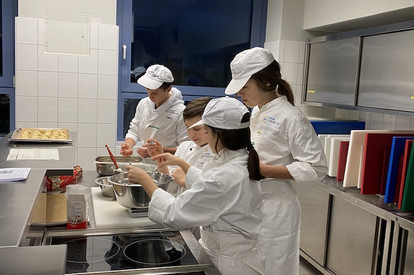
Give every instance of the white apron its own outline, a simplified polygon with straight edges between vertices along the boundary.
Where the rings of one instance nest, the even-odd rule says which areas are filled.
[[[263,262],[259,259],[257,251],[257,239],[248,239],[240,234],[233,234],[225,233],[221,234],[209,232],[201,228],[200,230],[201,236],[199,242],[215,265],[223,275],[254,275],[263,274]]]

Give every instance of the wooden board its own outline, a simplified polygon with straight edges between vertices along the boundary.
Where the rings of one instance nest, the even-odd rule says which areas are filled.
[[[31,220],[31,224],[52,225],[66,224],[67,220],[67,205],[66,198],[64,193],[53,194],[41,193],[39,196],[34,208],[34,212],[33,216]]]

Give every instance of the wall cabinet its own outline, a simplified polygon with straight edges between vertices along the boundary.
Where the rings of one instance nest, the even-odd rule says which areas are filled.
[[[414,20],[396,24],[315,38],[307,42],[307,48],[304,83],[303,101],[311,104],[315,103],[330,106],[373,111],[410,113],[414,111],[414,81],[413,77],[414,57]]]

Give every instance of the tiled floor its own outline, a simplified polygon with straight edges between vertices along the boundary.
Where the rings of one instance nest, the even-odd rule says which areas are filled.
[[[320,272],[305,260],[302,258],[300,258],[300,262],[299,275],[321,275],[322,273]]]

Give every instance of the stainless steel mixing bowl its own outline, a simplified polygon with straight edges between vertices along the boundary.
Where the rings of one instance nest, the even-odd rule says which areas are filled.
[[[126,208],[144,208],[148,207],[150,200],[144,189],[141,184],[136,184],[129,182],[127,177],[127,173],[117,173],[109,178],[109,182],[112,183],[118,203]],[[151,170],[147,172],[155,182],[159,188],[166,190],[170,184],[174,179],[169,175],[158,172],[150,172]]]
[[[95,183],[100,187],[102,195],[108,197],[116,198],[112,184],[109,181],[109,176],[105,176],[107,177],[100,177],[96,179],[95,178]]]
[[[95,159],[94,163],[96,164],[96,169],[97,173],[101,176],[110,176],[115,174],[116,173],[116,169],[110,157],[111,156],[100,156]],[[125,171],[125,167],[128,165],[137,165],[141,163],[142,162],[142,158],[138,156],[131,156],[127,157],[121,156],[114,156],[120,168],[124,171]]]

